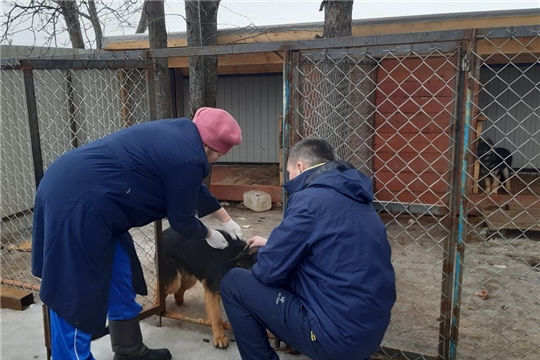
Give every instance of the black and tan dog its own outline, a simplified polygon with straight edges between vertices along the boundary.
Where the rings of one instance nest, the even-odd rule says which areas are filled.
[[[494,147],[493,141],[489,138],[485,141],[479,137],[476,151],[476,155],[480,164],[480,178],[484,180],[486,193],[491,194],[497,194],[498,188],[503,183],[508,193],[511,191],[510,182],[510,175],[512,171],[512,153],[507,149],[503,147]]]
[[[174,294],[176,305],[183,304],[185,291],[193,287],[198,280],[202,282],[205,292],[204,296],[206,312],[211,323],[213,335],[213,343],[216,348],[224,349],[228,347],[228,340],[224,333],[221,309],[220,282],[222,277],[233,267],[241,267],[250,269],[256,261],[256,255],[257,249],[246,249],[246,243],[239,239],[234,239],[226,232],[220,231],[228,242],[229,246],[222,250],[213,248],[203,239],[187,239],[170,228],[163,231],[163,267],[160,281],[164,282],[166,295]]]

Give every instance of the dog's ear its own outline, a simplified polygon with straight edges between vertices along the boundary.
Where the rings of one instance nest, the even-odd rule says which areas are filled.
[[[495,145],[494,144],[493,140],[492,139],[488,137],[487,139],[487,143],[491,146]]]

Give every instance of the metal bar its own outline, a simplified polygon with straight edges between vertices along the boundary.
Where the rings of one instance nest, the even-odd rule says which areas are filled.
[[[32,208],[24,210],[18,212],[13,214],[7,215],[1,218],[1,222],[6,222],[10,220],[16,219],[20,217],[28,214],[32,214],[34,209],[32,206]]]
[[[476,29],[476,37],[485,37],[489,35],[489,39],[500,38],[509,38],[510,36],[517,37],[536,37],[540,32],[540,25],[530,26],[510,27],[486,28]]]
[[[35,291],[39,291],[40,289],[40,285],[36,284],[31,284],[26,282],[22,282],[17,280],[12,280],[8,279],[0,278],[0,283],[11,286],[19,287],[22,288]]]
[[[149,50],[150,55],[154,58],[183,57],[213,55],[239,54],[294,50],[324,49],[386,45],[395,45],[415,43],[430,43],[456,41],[466,40],[469,34],[469,30],[453,30],[451,31],[411,33],[403,34],[380,35],[363,37],[348,37],[328,39],[326,38],[310,40],[290,41],[260,43],[240,44],[193,47],[172,48]]]
[[[391,54],[395,57],[406,56],[412,53],[416,55],[429,55],[435,52],[441,56],[448,54],[452,54],[461,42],[444,42],[446,43],[398,44],[390,46],[386,45],[367,47],[339,49],[332,49],[328,50],[324,49],[307,51],[302,51],[302,54],[308,57],[313,61],[317,62],[323,60],[324,58],[337,59],[341,59],[345,55],[362,58],[368,56],[376,58],[385,56]]]
[[[159,305],[154,305],[152,306],[143,308],[143,310],[139,315],[139,320],[142,320],[147,318],[151,316],[157,315],[161,315],[161,314],[163,311]]]
[[[289,127],[289,137],[288,141],[289,147],[293,145],[299,141],[300,118],[299,113],[301,106],[301,98],[302,98],[299,87],[301,82],[300,75],[300,70],[301,56],[300,52],[294,52],[292,60],[293,60],[292,85],[292,92],[291,101],[293,105],[291,108],[291,117],[288,125]]]
[[[68,108],[70,129],[71,141],[73,149],[78,147],[77,130],[77,126],[75,114],[76,111],[74,103],[74,90],[72,84],[72,70],[68,69],[66,73],[67,92],[68,98]]]
[[[22,60],[18,60],[18,63],[7,62],[9,63],[1,62],[2,68],[11,68],[13,69],[29,67],[36,69],[111,69],[134,68],[143,69],[153,62],[150,60],[107,60],[79,59],[81,60],[73,59],[26,59]]]
[[[149,120],[156,120],[156,110],[155,87],[155,79],[154,72],[153,63],[146,68],[147,91],[148,104],[149,116]]]
[[[286,51],[285,54],[283,66],[283,95],[282,138],[282,177],[283,175],[282,183],[284,184],[288,181],[287,170],[287,161],[286,161],[289,150],[289,131],[290,131],[289,127],[291,115],[291,106],[290,102],[291,98],[291,51]],[[282,203],[284,208],[286,207],[287,199],[285,187],[282,187]]]
[[[30,137],[32,152],[32,157],[34,170],[35,184],[36,190],[39,184],[39,183],[43,176],[44,170],[43,165],[42,152],[40,140],[39,125],[37,113],[37,106],[33,73],[33,69],[30,67],[23,67],[24,84],[27,106],[27,111],[29,126]]]
[[[211,322],[207,319],[193,318],[177,312],[165,311],[160,315],[167,318],[168,318],[199,324],[207,326],[211,326]],[[226,330],[232,330],[230,323],[226,322],[223,323],[223,328]]]
[[[120,92],[121,110],[121,114],[122,118],[123,128],[128,127],[132,125],[130,108],[129,97],[129,92],[131,91],[131,87],[129,85],[129,77],[125,75],[127,70],[123,69],[118,70],[120,86]]]
[[[165,291],[165,284],[161,280],[161,273],[162,275],[164,270],[163,265],[164,260],[163,249],[162,225],[162,221],[159,220],[154,222],[155,249],[156,255],[155,255],[157,262],[156,272],[157,284],[158,284],[156,298],[159,300],[158,305],[161,310],[164,311],[166,310],[165,299],[167,295]]]
[[[50,360],[52,355],[51,350],[51,343],[50,322],[49,310],[46,305],[42,305],[42,313],[44,329],[44,344],[46,348],[46,352],[47,360]]]
[[[455,265],[455,248],[457,233],[457,225],[459,193],[459,181],[460,165],[459,161],[461,148],[461,140],[463,128],[463,107],[466,69],[464,67],[466,54],[462,48],[458,48],[457,64],[458,70],[458,77],[454,89],[454,94],[457,94],[457,100],[453,110],[455,121],[453,125],[453,137],[455,141],[453,149],[453,164],[450,188],[449,204],[450,214],[448,218],[448,226],[450,233],[444,242],[444,257],[442,265],[442,277],[441,288],[440,311],[441,321],[439,325],[439,342],[438,351],[440,359],[447,359],[449,355],[449,351],[451,330],[453,278],[453,273]]]
[[[395,359],[402,360],[400,359],[411,360],[438,360],[437,356],[431,355],[421,354],[409,351],[387,347],[382,346],[376,353],[380,353],[386,356],[390,356],[391,359]]]
[[[463,272],[464,254],[464,237],[466,233],[467,217],[467,176],[469,159],[468,150],[470,147],[470,129],[473,117],[474,85],[474,80],[479,75],[475,63],[475,59],[473,55],[476,51],[476,43],[477,35],[475,30],[473,30],[470,47],[468,50],[468,63],[464,64],[468,73],[465,106],[465,114],[463,126],[463,139],[460,157],[461,170],[459,188],[459,211],[458,215],[456,253],[452,304],[453,304],[452,314],[450,346],[449,360],[456,360],[457,356],[457,344],[459,336],[459,322],[461,303],[461,296]]]

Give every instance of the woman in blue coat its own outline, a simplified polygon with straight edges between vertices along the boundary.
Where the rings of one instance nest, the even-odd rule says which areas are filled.
[[[291,180],[285,186],[289,196],[289,202],[282,222],[271,233],[268,239],[257,237],[247,240],[254,246],[262,246],[258,251],[257,262],[250,271],[243,269],[233,269],[221,280],[221,292],[223,303],[232,326],[242,360],[277,360],[278,356],[268,343],[266,328],[290,346],[312,359],[331,360],[360,360],[369,358],[377,349],[389,324],[392,307],[396,299],[394,270],[391,261],[391,251],[384,224],[372,205],[373,198],[371,180],[343,160],[336,160],[331,145],[322,139],[305,139],[296,144],[290,151],[287,168]]]
[[[41,279],[40,299],[50,308],[52,355],[54,360],[73,359],[93,359],[90,350],[91,335],[102,331],[108,318],[114,359],[172,359],[168,349],[148,349],[143,343],[138,318],[142,308],[135,300],[136,294],[147,295],[146,286],[141,268],[129,230],[166,217],[173,229],[186,237],[203,238],[214,248],[224,248],[229,244],[219,232],[207,228],[197,219],[210,214],[223,222],[225,230],[238,236],[242,235],[240,226],[234,222],[202,182],[209,172],[209,165],[242,141],[241,130],[235,119],[227,111],[211,108],[200,108],[193,120],[185,119],[158,120],[132,126],[63,154],[46,171],[38,187],[35,202],[33,236],[32,273]]]

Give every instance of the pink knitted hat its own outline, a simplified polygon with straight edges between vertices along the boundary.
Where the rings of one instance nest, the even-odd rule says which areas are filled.
[[[202,140],[204,144],[212,149],[224,154],[228,153],[233,146],[238,145],[242,142],[241,130],[237,122],[229,113],[224,110],[220,109],[206,107],[198,108],[193,120],[199,131]]]

